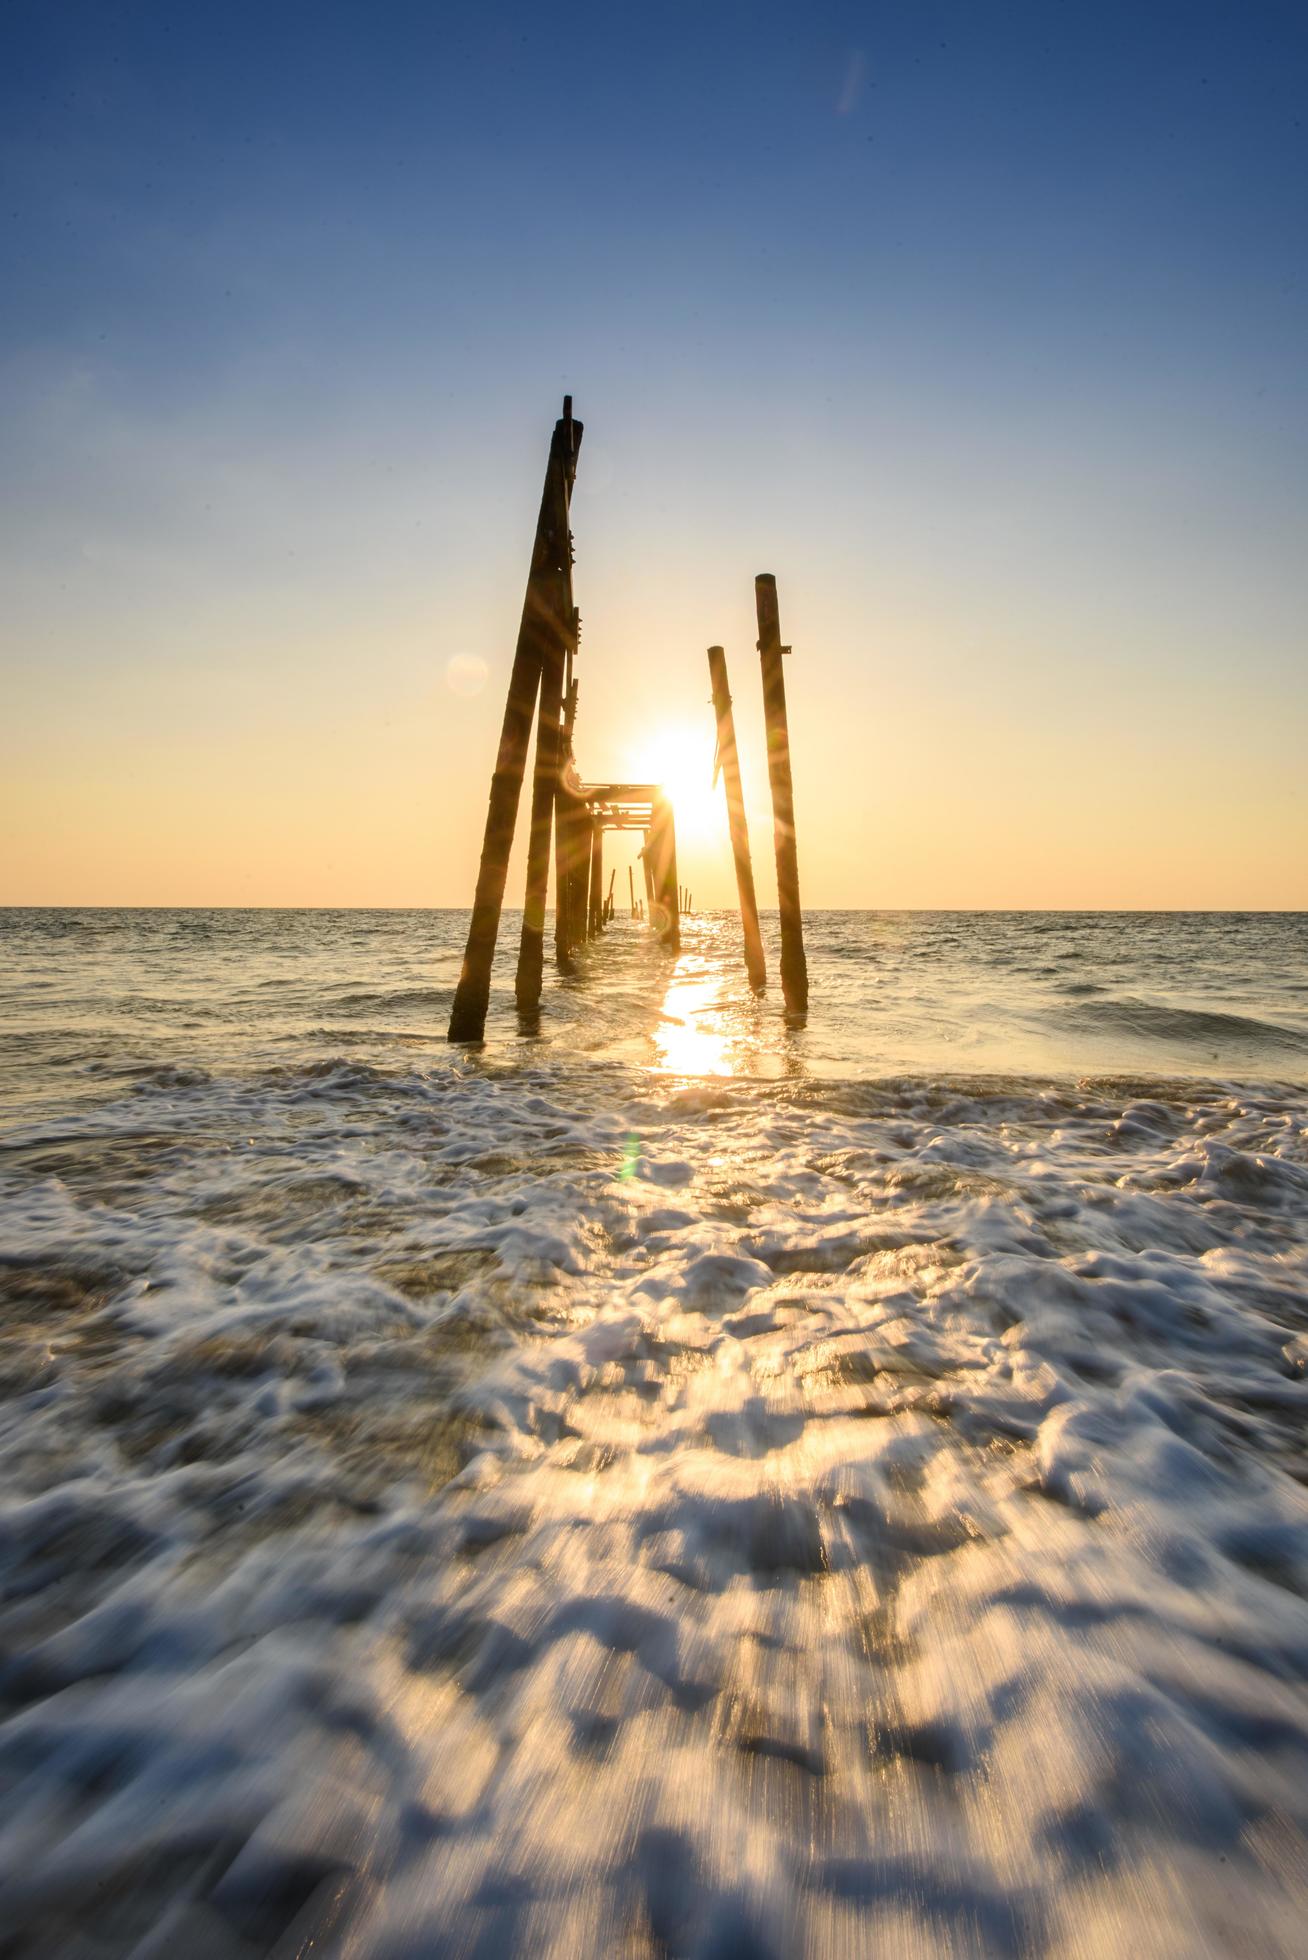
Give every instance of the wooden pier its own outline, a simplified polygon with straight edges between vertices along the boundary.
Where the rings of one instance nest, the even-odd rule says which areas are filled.
[[[597,938],[614,919],[615,868],[604,886],[604,833],[639,832],[644,899],[639,901],[629,866],[630,917],[644,920],[674,954],[680,947],[683,914],[692,911],[692,894],[678,883],[675,806],[658,783],[583,782],[575,759],[580,621],[574,602],[570,504],[583,432],[568,396],[554,428],[490,793],[469,933],[447,1034],[451,1042],[481,1042],[490,1001],[490,980],[532,728],[535,732],[524,904],[515,982],[518,1015],[530,1023],[540,1013],[551,854],[555,877],[555,960],[566,971],[585,942]],[[774,578],[764,573],[755,581],[781,918],[781,980],[790,1017],[802,1017],[808,1003],[800,907],[785,691]],[[725,652],[714,646],[708,653],[718,738],[716,767],[723,775],[749,986],[761,994],[766,978]]]

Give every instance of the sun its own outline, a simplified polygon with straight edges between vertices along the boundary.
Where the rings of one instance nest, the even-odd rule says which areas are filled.
[[[652,732],[645,753],[645,770],[648,780],[661,784],[674,809],[678,840],[710,839],[726,831],[725,797],[721,784],[713,784],[715,743],[711,725],[669,724]]]

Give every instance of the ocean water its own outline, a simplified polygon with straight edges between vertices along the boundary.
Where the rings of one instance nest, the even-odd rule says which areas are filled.
[[[0,914],[0,1943],[7,1954],[502,1956],[1302,1954],[1308,1917],[1308,923],[1303,915],[819,914],[807,921],[813,1009],[803,1029],[745,991],[733,916],[693,917],[676,960],[625,919],[548,988],[538,1030],[518,1028],[510,990],[515,916],[508,914],[486,1046],[452,1051],[442,1038],[467,919],[463,913],[38,911]]]

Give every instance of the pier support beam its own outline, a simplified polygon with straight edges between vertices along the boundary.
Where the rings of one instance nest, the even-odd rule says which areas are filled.
[[[551,831],[556,819],[556,802],[563,756],[561,723],[565,654],[575,646],[575,615],[571,603],[570,563],[559,596],[564,617],[548,645],[543,645],[525,897],[515,988],[518,1012],[530,1016],[538,1013],[542,986],[545,918],[551,850]],[[558,883],[556,867],[556,905],[564,903]]]
[[[575,951],[589,936],[588,894],[592,837],[590,812],[583,806],[576,806],[571,813],[570,890],[569,906],[571,926],[571,946]]]
[[[788,650],[781,645],[776,580],[770,573],[756,576],[756,603],[763,688],[768,764],[773,810],[781,942],[780,973],[786,1009],[798,1016],[807,1013],[808,985],[799,885],[783,656]]]
[[[579,936],[573,888],[572,867],[576,845],[572,800],[562,793],[562,771],[572,759],[578,688],[576,680],[569,677],[564,698],[562,726],[559,739],[560,780],[556,785],[555,810],[555,959],[560,970],[567,970],[571,962],[571,952]]]
[[[570,578],[568,504],[581,434],[568,397],[552,438],[520,628],[510,678],[490,795],[471,923],[447,1035],[454,1042],[482,1040],[489,1000],[491,971],[543,657],[565,627],[560,605],[563,578]]]
[[[749,984],[753,992],[760,995],[766,988],[766,969],[748,835],[748,831],[725,652],[721,646],[709,647],[707,655],[717,727],[717,753],[726,795],[730,839],[734,861],[744,945],[744,959]]]
[[[663,943],[675,951],[680,949],[680,916],[674,816],[672,807],[660,791],[654,799],[646,852],[652,886],[651,917],[658,929]]]
[[[599,818],[594,818],[591,828],[588,922],[590,935],[597,936],[603,928],[603,828]]]

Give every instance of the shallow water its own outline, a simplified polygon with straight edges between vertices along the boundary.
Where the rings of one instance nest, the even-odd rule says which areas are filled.
[[[624,920],[548,993],[539,1031],[520,1031],[511,1008],[512,923],[485,1049],[451,1052],[442,1037],[467,918],[459,913],[58,913],[0,914],[0,1911],[12,1952],[457,1954],[1299,1953],[1308,1894],[1308,920],[1298,915],[814,915],[808,933],[814,1009],[802,1030],[745,992],[731,917],[694,918],[676,962]]]

